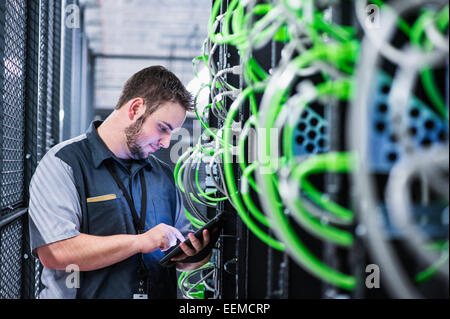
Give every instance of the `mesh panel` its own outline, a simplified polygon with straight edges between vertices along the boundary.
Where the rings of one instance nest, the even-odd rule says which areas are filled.
[[[39,37],[39,59],[38,82],[38,114],[37,137],[37,158],[39,159],[45,154],[46,144],[46,123],[47,101],[47,67],[48,63],[47,59],[48,53],[48,10],[47,6],[48,2],[47,0],[40,0]]]
[[[25,200],[24,175],[25,103],[26,55],[27,35],[27,0],[10,0],[1,2],[0,9],[0,31],[1,35],[0,52],[0,80],[1,148],[0,176],[1,204],[0,220],[14,215],[18,216],[15,208],[23,206]],[[23,218],[17,218],[0,228],[0,299],[9,298],[22,298],[22,268]]]
[[[26,109],[26,152],[29,158],[26,162],[26,177],[25,184],[28,189],[28,181],[30,180],[38,161],[37,152],[36,148],[38,144],[37,138],[38,90],[39,44],[39,1],[29,1],[27,11],[28,20],[27,33],[27,70]]]
[[[72,57],[73,47],[73,34],[75,29],[64,27],[63,31],[64,33],[64,38],[63,77],[63,93],[62,91],[63,99],[64,116],[63,131],[63,139],[70,137],[71,111],[70,113],[71,107],[72,85],[72,63],[73,55]],[[66,0],[66,5],[74,4],[74,0]]]
[[[27,164],[27,174],[26,185],[29,186],[29,180],[33,174],[38,162],[42,157],[59,139],[59,88],[60,38],[61,4],[54,0],[28,1],[28,28],[27,81],[27,153],[29,157]],[[27,231],[24,237],[24,252],[29,258],[23,263],[23,298],[37,298],[40,290],[40,277],[42,266],[37,258],[31,257],[29,238]],[[24,227],[28,227],[26,222]]]
[[[59,122],[60,100],[60,56],[61,34],[61,30],[60,26],[61,22],[61,1],[56,0],[52,0],[51,7],[50,11],[54,11],[51,15],[53,18],[53,28],[49,31],[53,34],[52,41],[53,52],[52,57],[52,86],[50,91],[52,95],[51,130],[51,139],[47,142],[50,147],[59,142]]]
[[[2,137],[1,189],[1,204],[2,212],[6,208],[23,202],[23,175],[24,165],[23,161],[24,155],[23,151],[24,147],[24,90],[25,68],[26,24],[26,0],[18,0],[16,1],[6,1],[3,14],[4,18],[4,44],[3,53],[0,70],[2,76],[1,97],[1,106],[3,115],[1,124],[3,132]]]
[[[0,299],[16,299],[21,298],[21,280],[22,266],[21,262],[22,240],[22,218],[20,218],[0,229]]]
[[[42,267],[38,260],[31,256],[28,228],[28,215],[23,215],[24,209],[19,208],[25,206],[28,201],[28,191],[29,182],[39,160],[45,153],[59,138],[59,124],[60,42],[61,4],[56,0],[9,0],[0,2],[0,140],[2,144],[0,150],[0,177],[1,207],[0,220],[21,215],[0,228],[0,298],[37,298],[39,291],[39,279]],[[21,209],[21,214],[16,213]]]
[[[48,151],[54,143],[53,142],[52,131],[51,129],[53,124],[52,120],[53,106],[53,101],[52,90],[54,86],[53,61],[53,57],[54,45],[53,41],[54,13],[54,0],[48,0],[48,16],[47,40],[48,42],[46,54],[47,54],[47,73],[46,99],[47,105],[46,120],[45,139],[46,151]]]

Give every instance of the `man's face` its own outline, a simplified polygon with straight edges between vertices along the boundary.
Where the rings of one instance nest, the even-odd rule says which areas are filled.
[[[150,153],[157,151],[160,147],[167,148],[169,147],[172,132],[182,126],[186,116],[186,112],[184,108],[177,103],[169,102],[165,102],[154,112],[145,118],[145,114],[140,117],[125,129],[126,141],[130,157],[134,159],[144,159],[148,157]]]

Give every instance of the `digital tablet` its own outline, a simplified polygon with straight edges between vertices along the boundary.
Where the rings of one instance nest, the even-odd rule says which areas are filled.
[[[203,230],[207,229],[210,233],[212,235],[212,229],[217,228],[216,234],[219,234],[219,230],[224,219],[224,212],[222,212],[209,221],[209,222],[193,234],[199,239],[203,238]],[[181,241],[167,251],[165,256],[158,263],[163,266],[172,266],[177,262],[169,260],[183,253],[183,251],[180,246]],[[212,236],[210,237],[210,242],[207,247],[196,255],[185,258],[190,260],[185,262],[194,262],[199,261],[206,257],[207,254],[201,254],[204,250],[208,249],[208,246],[212,247],[215,243],[218,237],[217,235],[214,241]],[[193,249],[193,247],[189,239],[187,239],[183,242]],[[202,255],[202,258],[197,258],[200,260],[196,260],[198,255]],[[179,262],[184,262],[182,261],[176,261]]]

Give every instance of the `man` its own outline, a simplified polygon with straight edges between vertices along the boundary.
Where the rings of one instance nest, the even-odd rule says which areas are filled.
[[[40,298],[176,298],[176,280],[175,269],[162,267],[157,263],[164,255],[164,251],[177,243],[177,239],[183,241],[190,228],[190,224],[184,215],[181,195],[175,186],[172,173],[167,165],[150,155],[161,147],[168,148],[172,132],[183,125],[187,110],[191,109],[191,96],[173,73],[160,66],[153,66],[142,70],[133,75],[125,84],[115,110],[104,122],[93,122],[85,134],[56,145],[41,160],[31,181],[29,210],[31,246],[33,254],[39,258],[44,267],[41,278],[44,288],[40,294]],[[183,263],[177,262],[201,251],[209,243],[209,232],[204,230],[202,241],[189,233],[193,248],[180,244],[184,254],[176,258],[178,269],[187,270],[196,268],[207,262],[210,256],[197,263]],[[68,266],[80,270],[80,281],[78,285],[67,278],[72,273],[66,272]]]

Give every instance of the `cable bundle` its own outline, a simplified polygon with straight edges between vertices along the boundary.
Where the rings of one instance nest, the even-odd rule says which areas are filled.
[[[188,196],[189,209],[186,213],[196,227],[201,227],[207,220],[195,207],[194,202],[214,208],[220,202],[228,200],[249,230],[263,242],[275,249],[286,252],[305,270],[326,282],[349,291],[355,289],[361,279],[333,268],[312,253],[297,231],[298,226],[319,240],[344,248],[353,249],[356,227],[367,230],[367,239],[377,261],[392,272],[390,289],[398,296],[417,296],[416,290],[409,282],[396,260],[395,252],[389,248],[387,237],[381,235],[382,226],[375,220],[380,204],[375,201],[368,143],[371,128],[369,116],[374,93],[373,78],[380,73],[376,61],[381,56],[397,67],[388,101],[393,108],[390,120],[403,149],[417,149],[406,131],[407,122],[395,120],[405,113],[418,77],[425,93],[432,105],[430,110],[448,124],[448,102],[443,97],[434,79],[433,68],[440,65],[448,52],[448,3],[436,1],[424,9],[420,9],[427,1],[397,2],[388,5],[379,0],[372,1],[386,18],[378,30],[368,28],[365,14],[368,3],[362,0],[353,0],[358,23],[353,28],[333,22],[332,8],[336,1],[288,0],[268,1],[264,3],[248,0],[231,0],[221,15],[222,0],[215,0],[213,6],[203,53],[193,61],[194,67],[201,61],[209,72],[209,81],[202,85],[194,101],[204,89],[208,89],[211,103],[204,105],[195,104],[195,113],[205,131],[197,144],[182,156],[175,171],[177,184]],[[412,249],[432,266],[416,274],[415,283],[424,281],[439,271],[448,258],[448,238],[433,242],[415,235],[417,227],[409,216],[407,186],[410,177],[419,172],[423,178],[437,182],[436,191],[444,197],[448,208],[448,180],[442,178],[442,170],[448,170],[448,138],[439,149],[413,156],[410,152],[389,172],[386,202],[393,221],[404,229],[403,234]],[[351,106],[351,113],[348,119],[348,134],[351,150],[302,155],[296,154],[293,147],[294,133],[302,114],[315,102],[336,110],[344,104]],[[315,174],[353,174],[358,207],[355,211],[336,202],[319,190],[309,178]],[[240,64],[219,69],[212,58],[222,45],[236,47],[240,57]],[[258,61],[256,52],[273,49],[274,43],[283,45],[280,59],[272,62],[272,68],[266,71]],[[208,193],[199,186],[198,173],[201,162],[208,163],[210,178],[216,187]],[[400,49],[393,47],[394,30],[403,31],[411,41]],[[240,76],[241,88],[228,83],[227,76]],[[207,125],[212,114],[222,125],[218,130]],[[249,110],[248,120],[236,119],[243,110]],[[407,21],[401,17],[407,11],[417,12]],[[435,165],[425,168],[432,161]],[[448,266],[444,274],[448,278]],[[237,158],[239,169],[234,164]]]
[[[448,127],[448,101],[443,98],[436,80],[444,81],[434,70],[447,66],[447,82],[448,80],[448,34],[449,10],[447,1],[409,1],[383,6],[380,13],[384,18],[384,23],[376,30],[371,29],[362,23],[364,18],[362,14],[357,15],[365,32],[357,77],[358,88],[349,119],[349,130],[360,134],[348,133],[349,141],[354,149],[360,155],[354,177],[359,203],[364,203],[364,207],[359,207],[361,221],[366,227],[368,245],[377,261],[384,270],[390,290],[398,298],[416,298],[423,297],[420,284],[430,279],[438,273],[448,286],[448,174],[448,137],[443,136],[431,145],[431,140],[426,137],[418,144],[417,139],[416,127],[411,127],[409,116],[417,117],[421,114],[427,114],[428,119],[423,125],[426,130],[431,130],[430,117],[442,122],[443,127]],[[365,126],[370,123],[369,110],[373,93],[374,77],[382,67],[384,60],[394,66],[392,83],[389,94],[389,102],[390,110],[387,125],[393,128],[401,158],[387,171],[388,181],[385,190],[387,219],[399,233],[402,242],[413,255],[421,270],[411,277],[406,269],[410,266],[403,263],[386,230],[378,221],[384,214],[376,200],[378,196],[377,183],[370,166],[370,152],[367,146],[367,139],[370,134]],[[416,207],[425,207],[431,213],[433,203],[430,199],[431,190],[437,194],[439,206],[446,208],[441,211],[442,224],[447,228],[446,233],[438,236],[426,231],[426,225],[421,225],[414,214]],[[410,108],[411,101],[417,100],[418,87],[423,91],[422,97],[426,103],[420,103],[421,108]],[[421,188],[421,199],[411,193],[414,179],[418,180]],[[365,7],[365,1],[357,0],[355,4],[357,13]],[[405,40],[402,46],[395,42],[397,33],[402,34]]]

